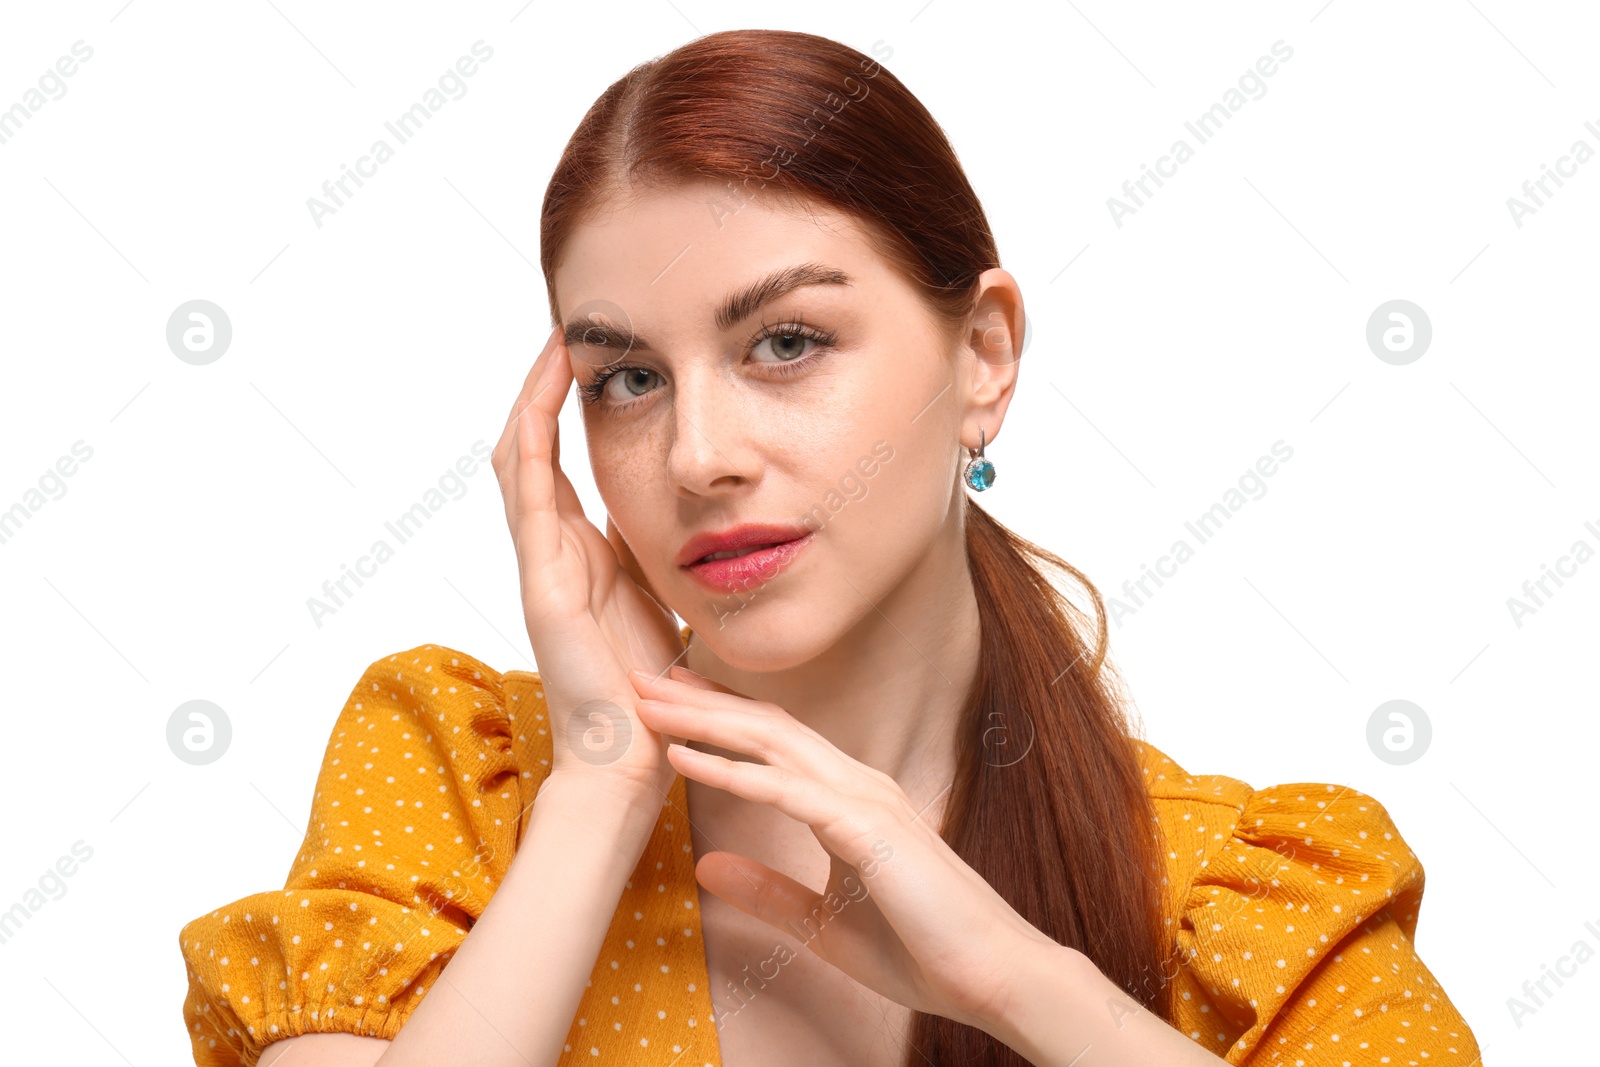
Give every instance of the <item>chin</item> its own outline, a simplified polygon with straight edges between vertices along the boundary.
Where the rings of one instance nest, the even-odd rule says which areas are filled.
[[[723,662],[737,671],[748,673],[771,673],[797,667],[821,655],[831,642],[829,635],[816,625],[816,619],[824,617],[820,611],[793,604],[784,604],[775,597],[756,596],[743,602],[729,597],[729,607],[702,602],[703,608],[692,616],[683,616],[690,629]]]

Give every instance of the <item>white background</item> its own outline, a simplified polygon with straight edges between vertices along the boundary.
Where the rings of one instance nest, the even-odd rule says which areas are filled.
[[[1600,151],[1594,9],[1490,0],[1183,5],[902,3],[358,4],[107,2],[6,7],[0,32],[0,109],[14,105],[80,39],[94,54],[0,151],[3,414],[0,418],[0,509],[11,507],[81,438],[94,454],[0,551],[4,628],[5,828],[0,910],[12,906],[80,839],[94,854],[0,951],[6,1061],[153,1065],[187,1062],[177,930],[191,917],[282,881],[300,839],[327,732],[356,679],[372,660],[424,643],[448,644],[504,669],[531,668],[512,551],[489,467],[318,628],[305,605],[481,438],[491,446],[549,323],[536,220],[553,162],[593,98],[632,65],[720,28],[800,28],[879,54],[949,131],[1026,299],[1033,332],[983,505],[1117,594],[1281,439],[1294,456],[1154,597],[1113,630],[1113,656],[1129,679],[1150,740],[1192,772],[1353,785],[1384,803],[1428,871],[1417,946],[1496,1063],[1540,1063],[1589,1047],[1600,960],[1588,963],[1518,1028],[1505,1002],[1600,924],[1592,817],[1600,560],[1587,563],[1518,627],[1506,602],[1581,539],[1597,549],[1595,253],[1600,160],[1588,162],[1518,228],[1505,202],[1581,138]],[[319,229],[305,206],[481,38],[495,51],[451,101]],[[1280,39],[1294,56],[1120,228],[1105,204],[1211,106]],[[233,722],[231,749],[207,767],[180,763],[164,738],[172,709],[195,697],[217,702]],[[197,297],[217,302],[232,320],[232,347],[208,367],[179,362],[164,340],[172,310]],[[1368,315],[1396,297],[1417,302],[1432,320],[1432,346],[1409,366],[1379,361],[1364,340]],[[1367,748],[1368,716],[1395,697],[1425,708],[1434,738],[1420,761],[1392,767]],[[563,411],[571,475],[601,523],[571,401]]]

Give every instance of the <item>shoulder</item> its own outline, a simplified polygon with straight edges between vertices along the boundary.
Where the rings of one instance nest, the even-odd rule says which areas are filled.
[[[498,671],[468,653],[429,643],[375,659],[362,671],[334,722],[319,768],[304,839],[282,887],[255,892],[187,923],[179,934],[190,980],[185,1012],[198,1063],[224,1052],[252,1063],[266,1042],[305,1033],[338,1032],[391,1038],[443,969],[499,885],[514,855],[535,796],[550,767],[550,738],[540,677],[535,671]]]
[[[440,644],[425,644],[377,658],[366,667],[354,685],[340,719],[353,712],[364,721],[376,719],[381,712],[426,714],[438,722],[452,717],[487,723],[508,719],[508,680],[520,693],[519,681],[539,678],[535,672],[499,671],[471,654]]]
[[[1140,755],[1147,789],[1152,799],[1197,804],[1211,804],[1239,810],[1251,791],[1247,784],[1235,778],[1218,774],[1191,774],[1160,749],[1144,739],[1135,737],[1132,741]]]
[[[1302,1044],[1320,1032],[1391,1043],[1411,1033],[1414,1052],[1420,1048],[1448,1054],[1475,1047],[1470,1032],[1412,947],[1424,886],[1424,868],[1381,802],[1348,784],[1298,781],[1256,788],[1226,775],[1192,774],[1141,739],[1147,782],[1164,841],[1173,946],[1176,1026],[1234,1063],[1256,1063],[1255,1050],[1283,1038]]]
[[[1263,880],[1279,884],[1288,876],[1308,882],[1300,889],[1343,906],[1342,897],[1378,896],[1384,902],[1407,890],[1420,889],[1424,874],[1419,857],[1409,848],[1386,807],[1377,799],[1346,783],[1298,782],[1255,787],[1228,775],[1190,773],[1149,742],[1136,740],[1143,757],[1147,786],[1168,846],[1168,862],[1180,885],[1252,890]],[[1352,910],[1340,905],[1335,913]]]
[[[432,834],[448,829],[472,831],[471,836],[451,835],[449,844],[481,846],[499,854],[506,864],[525,826],[531,802],[551,767],[551,740],[541,679],[537,671],[497,670],[475,656],[442,644],[425,644],[378,658],[365,667],[336,718],[322,758],[306,843],[291,880],[320,843],[342,858],[350,851],[372,852],[374,846],[357,841],[344,851],[334,839],[360,824],[364,835],[380,839],[393,858],[426,865]]]
[[[394,774],[449,775],[451,788],[479,794],[510,780],[540,784],[550,765],[550,739],[541,677],[536,671],[498,670],[471,654],[440,644],[425,644],[378,658],[365,668],[337,717],[325,753],[317,791],[347,792],[364,786],[357,784],[392,785],[405,782]],[[430,767],[425,756],[437,757]]]

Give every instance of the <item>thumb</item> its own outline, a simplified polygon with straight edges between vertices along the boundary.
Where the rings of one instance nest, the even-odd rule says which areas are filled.
[[[793,878],[746,856],[722,851],[711,851],[704,854],[695,866],[696,881],[710,892],[738,909],[779,929],[800,929],[819,907],[825,911],[824,898]]]

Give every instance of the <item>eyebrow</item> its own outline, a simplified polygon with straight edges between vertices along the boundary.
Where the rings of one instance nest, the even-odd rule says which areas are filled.
[[[725,331],[753,314],[763,306],[803,287],[819,285],[853,286],[854,280],[843,270],[820,263],[807,262],[776,270],[748,285],[729,294],[715,312],[714,321],[718,330]],[[639,334],[596,313],[592,319],[572,319],[563,328],[565,343],[623,351],[656,352],[653,344]]]

